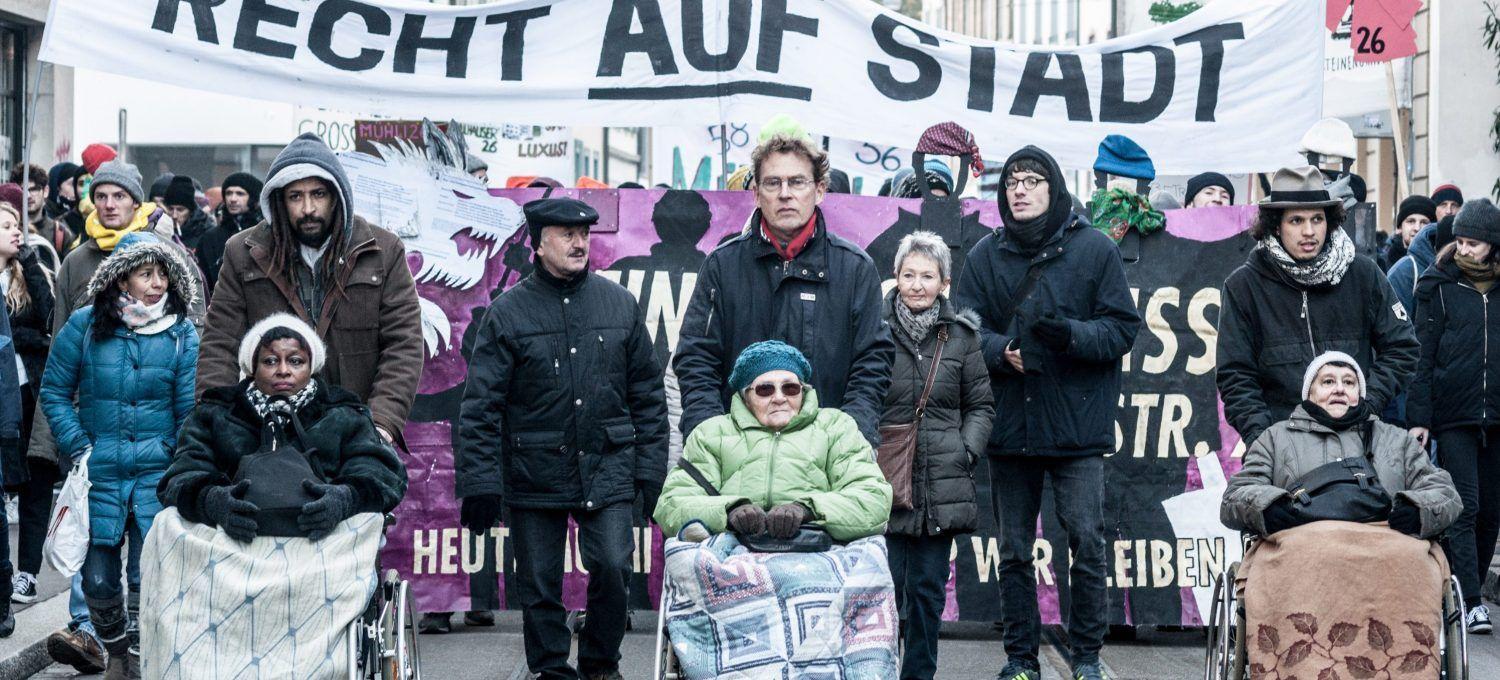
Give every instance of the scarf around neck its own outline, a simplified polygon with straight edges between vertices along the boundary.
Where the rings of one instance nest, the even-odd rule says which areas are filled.
[[[126,234],[147,229],[151,219],[158,209],[156,205],[148,202],[140,205],[135,212],[129,225],[119,230],[112,229],[103,225],[99,218],[99,213],[96,209],[88,215],[85,225],[85,229],[89,237],[94,240],[100,249],[106,252],[111,252],[118,243]]]
[[[121,320],[129,329],[136,330],[160,319],[166,314],[168,295],[164,295],[155,305],[148,305],[134,298],[127,293],[122,291],[116,300],[116,306]]]
[[[1483,262],[1478,261],[1461,254],[1455,253],[1454,261],[1461,271],[1464,277],[1468,280],[1482,293],[1486,293],[1494,285],[1496,278],[1500,276],[1500,264]]]
[[[1342,432],[1368,420],[1370,415],[1369,404],[1368,400],[1363,400],[1347,411],[1343,417],[1335,418],[1320,406],[1309,400],[1304,400],[1302,404],[1303,408],[1313,420],[1336,432]]]
[[[1334,228],[1327,243],[1321,252],[1310,261],[1297,261],[1285,250],[1276,234],[1270,234],[1260,240],[1260,247],[1267,251],[1277,266],[1300,285],[1308,287],[1324,287],[1337,285],[1348,271],[1356,255],[1353,242],[1342,228]]]
[[[905,335],[916,344],[920,345],[940,320],[940,309],[943,299],[941,295],[935,300],[932,306],[920,313],[914,312],[902,301],[898,293],[892,301],[898,326]]]
[[[307,405],[317,393],[317,380],[309,380],[306,386],[294,394],[284,397],[267,395],[256,387],[252,380],[246,390],[247,397],[251,405],[259,416],[264,420],[273,412],[293,415]]]

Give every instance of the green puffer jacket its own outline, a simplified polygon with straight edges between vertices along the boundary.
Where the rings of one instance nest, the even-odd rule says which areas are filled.
[[[739,393],[733,397],[730,413],[707,420],[693,430],[685,444],[683,458],[690,461],[722,495],[710,496],[680,466],[669,473],[654,517],[669,537],[693,520],[702,521],[712,533],[721,533],[727,529],[727,509],[745,499],[767,509],[793,501],[812,509],[814,522],[823,525],[834,540],[849,541],[882,533],[889,518],[893,492],[874,459],[874,452],[851,416],[833,408],[819,409],[815,390],[808,390],[801,410],[781,432],[774,432],[758,423]]]

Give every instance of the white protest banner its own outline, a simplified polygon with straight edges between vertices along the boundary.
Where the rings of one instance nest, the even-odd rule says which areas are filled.
[[[1159,173],[1263,171],[1278,166],[1321,113],[1323,4],[1315,0],[1219,0],[1177,22],[1117,39],[1064,50],[993,43],[938,30],[863,0],[618,0],[607,5],[596,0],[518,0],[478,6],[429,5],[400,0],[57,0],[52,3],[40,57],[49,62],[125,74],[172,72],[174,83],[301,104],[390,116],[543,121],[554,125],[713,125],[724,120],[762,120],[786,112],[810,128],[877,144],[905,146],[929,124],[951,119],[973,131],[985,152],[1001,158],[1028,142],[1044,145],[1068,168],[1089,167],[1099,140],[1111,132],[1131,136],[1151,153]]]
[[[480,125],[460,123],[468,152],[484,160],[487,164],[492,186],[502,186],[506,177],[524,175],[550,177],[570,185],[574,182],[573,137],[571,128],[564,126],[514,125]]]

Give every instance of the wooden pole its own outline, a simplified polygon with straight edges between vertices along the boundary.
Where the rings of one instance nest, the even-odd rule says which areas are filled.
[[[1397,178],[1398,196],[1392,197],[1391,205],[1395,205],[1398,200],[1412,191],[1408,174],[1406,157],[1407,151],[1405,144],[1406,139],[1405,126],[1401,110],[1399,106],[1393,63],[1388,60],[1385,64],[1385,69],[1388,88],[1389,108],[1393,130],[1393,144],[1395,149],[1397,164]]]

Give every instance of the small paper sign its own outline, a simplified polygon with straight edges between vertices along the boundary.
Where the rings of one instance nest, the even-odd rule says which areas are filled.
[[[1413,55],[1417,52],[1416,33],[1412,20],[1417,10],[1421,8],[1421,0],[1355,0],[1352,21],[1351,45],[1354,51],[1354,61],[1361,63],[1371,63],[1386,62]],[[1393,9],[1400,14],[1393,14]]]

